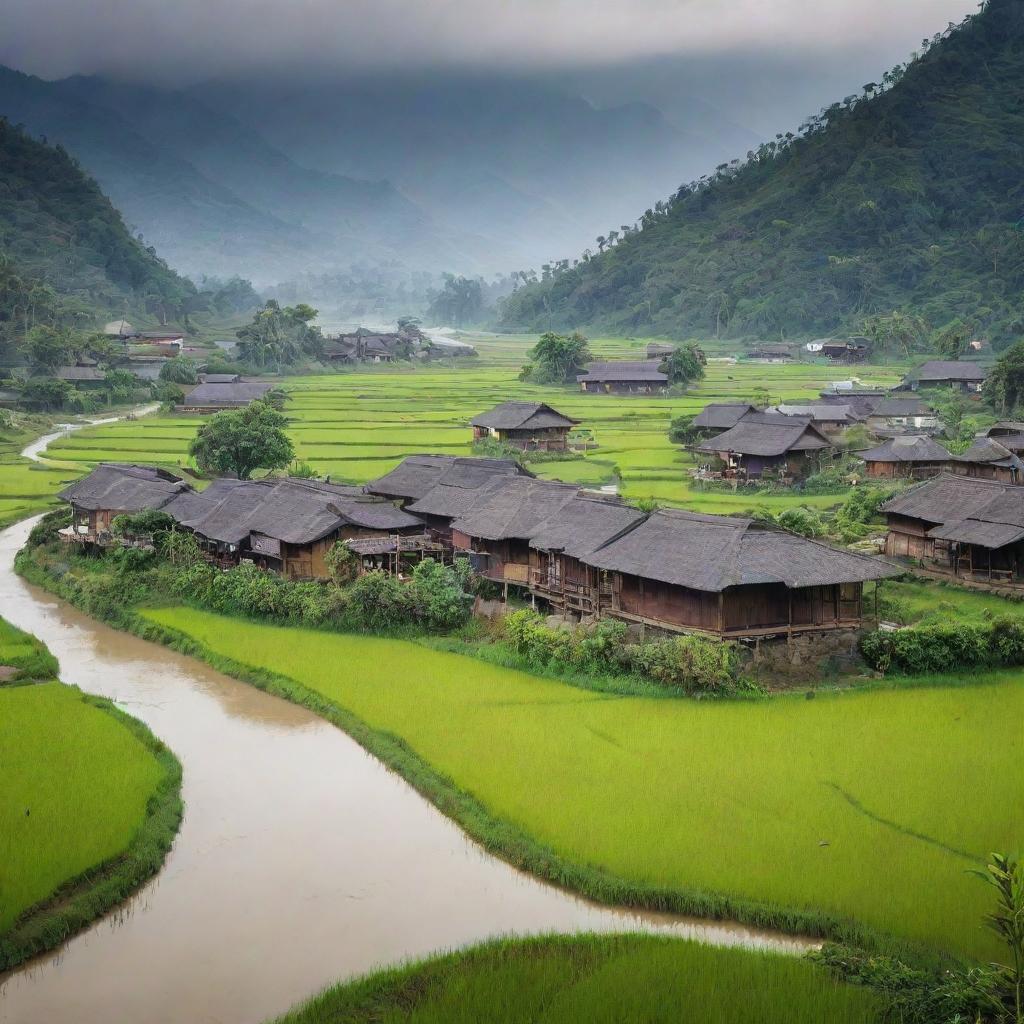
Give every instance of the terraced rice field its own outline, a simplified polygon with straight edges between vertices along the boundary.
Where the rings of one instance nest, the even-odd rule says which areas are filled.
[[[994,673],[964,685],[912,685],[759,701],[708,702],[609,696],[402,641],[272,626],[181,607],[141,610],[145,617],[195,638],[217,655],[288,676],[351,712],[375,729],[397,737],[460,789],[574,863],[600,868],[633,882],[697,892],[722,893],[779,908],[819,911],[938,948],[989,958],[998,948],[982,921],[991,895],[969,872],[994,850],[1018,850],[1024,840],[1024,735],[1024,683],[1019,672]]]
[[[469,420],[477,413],[508,399],[547,401],[593,430],[599,448],[582,459],[538,465],[538,474],[591,486],[614,484],[629,498],[648,498],[707,511],[735,512],[760,504],[776,510],[798,503],[826,507],[837,503],[837,497],[765,496],[696,491],[688,483],[693,459],[667,439],[670,419],[684,413],[695,413],[710,401],[753,399],[758,389],[766,389],[774,402],[812,398],[830,380],[844,376],[842,370],[818,364],[776,365],[710,363],[705,380],[686,397],[672,398],[585,395],[568,388],[539,387],[518,381],[517,372],[533,339],[477,339],[481,360],[419,370],[384,370],[285,380],[284,386],[291,396],[286,408],[298,458],[338,481],[361,483],[389,471],[411,453],[470,454]],[[188,443],[202,420],[197,417],[163,416],[87,429],[52,444],[48,455],[87,468],[105,460],[134,460],[176,467],[189,466]],[[601,355],[636,355],[640,343],[620,340],[595,341],[594,349]],[[900,367],[858,368],[863,380],[893,385],[900,377]]]

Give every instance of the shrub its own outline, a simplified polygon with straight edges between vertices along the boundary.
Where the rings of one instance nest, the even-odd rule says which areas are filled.
[[[735,684],[739,666],[738,651],[734,644],[691,635],[683,635],[669,639],[626,647],[633,668],[666,685],[680,687],[690,692],[715,692],[728,689]]]
[[[472,598],[463,587],[463,572],[443,565],[427,557],[414,567],[410,586],[413,612],[427,628],[438,630],[448,630],[464,623],[469,616]]]
[[[72,513],[70,507],[63,507],[45,514],[42,518],[31,530],[27,542],[28,548],[33,548],[57,541],[58,531],[70,525],[72,518]]]
[[[111,532],[116,536],[127,536],[131,537],[152,536],[160,532],[172,530],[175,524],[173,519],[165,513],[154,509],[150,509],[130,514],[121,514],[114,517],[111,522]]]
[[[821,517],[814,511],[808,508],[794,507],[785,510],[779,514],[776,521],[780,527],[792,533],[805,537],[818,537],[823,535],[825,531]]]
[[[348,589],[347,613],[350,621],[359,628],[370,630],[390,630],[407,623],[411,616],[412,608],[412,591],[398,580],[380,569],[366,573],[357,579]]]
[[[1015,666],[1024,664],[1024,625],[1016,620],[1002,619],[985,625],[928,625],[892,631],[872,631],[861,638],[860,647],[865,660],[877,671],[911,674],[945,673],[955,669],[982,667]]]

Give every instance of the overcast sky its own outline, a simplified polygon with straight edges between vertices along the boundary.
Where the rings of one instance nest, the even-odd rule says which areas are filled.
[[[816,61],[827,55],[845,62],[868,51],[901,54],[977,6],[971,0],[570,0],[3,0],[0,22],[0,62],[50,78],[81,72],[102,72],[185,84],[208,77],[255,71],[375,71],[413,66],[434,68],[495,68],[530,72],[644,62],[653,58],[719,55],[732,61],[748,51]]]

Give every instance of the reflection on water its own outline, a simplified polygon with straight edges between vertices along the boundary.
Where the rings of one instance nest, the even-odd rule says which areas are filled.
[[[733,926],[599,908],[528,877],[483,852],[418,794],[341,732],[307,711],[215,672],[204,664],[101,625],[16,577],[12,559],[29,532],[27,522],[0,533],[0,609],[5,617],[44,640],[59,659],[64,680],[111,698],[143,721],[176,752],[184,767],[185,819],[164,870],[126,905],[60,949],[7,976],[0,986],[0,1022],[8,1024],[81,1024],[262,1021],[334,981],[377,966],[506,933],[641,929],[704,937],[707,941],[799,950],[801,942]]]

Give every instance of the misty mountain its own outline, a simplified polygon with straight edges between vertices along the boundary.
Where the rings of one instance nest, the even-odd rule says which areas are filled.
[[[250,124],[305,167],[362,178],[386,178],[441,223],[457,231],[488,239],[490,269],[508,269],[567,254],[593,244],[595,237],[636,218],[638,213],[688,178],[757,143],[753,135],[695,105],[695,128],[686,131],[669,123],[656,108],[640,103],[600,108],[555,85],[532,79],[421,73],[306,82],[277,78],[208,82],[189,91],[205,103]]]
[[[859,327],[865,316],[899,310],[921,314],[938,327],[958,316],[999,343],[1018,335],[1024,323],[1024,208],[1021,177],[1024,155],[1024,3],[1020,0],[990,0],[980,13],[932,40],[918,59],[887,74],[860,95],[847,97],[806,122],[799,134],[764,145],[745,164],[727,167],[676,194],[608,252],[515,293],[505,302],[503,327],[520,329],[591,328],[683,336],[718,333],[771,336],[822,334]]]

